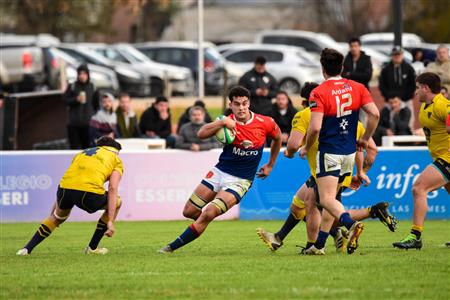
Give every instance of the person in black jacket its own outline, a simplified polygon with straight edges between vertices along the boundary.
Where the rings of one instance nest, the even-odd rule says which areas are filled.
[[[373,69],[372,68],[372,64],[370,56],[366,55],[364,51],[361,51],[361,43],[359,38],[353,38],[349,40],[349,51],[344,60],[343,67],[342,77],[350,79],[360,83],[369,88],[369,83],[372,76]]]
[[[169,103],[167,98],[163,96],[157,96],[155,102],[147,109],[142,114],[139,126],[141,131],[144,135],[144,137],[151,138],[162,138],[166,140],[166,144],[168,148],[173,148],[175,144],[175,137],[171,133],[172,128],[171,120],[171,116],[169,107]]]
[[[94,86],[90,81],[89,70],[86,64],[81,64],[77,69],[77,80],[73,83],[69,84],[65,92],[65,97],[68,108],[68,137],[71,150],[72,149],[84,149],[89,147],[89,123],[92,116],[99,108],[99,96]]]
[[[373,139],[377,145],[381,145],[382,136],[405,135],[411,135],[412,133],[409,124],[411,117],[411,112],[409,108],[404,105],[399,97],[393,97],[389,99],[389,104],[382,109],[380,113],[380,120],[377,129],[374,134]]]
[[[177,133],[179,133],[182,126],[185,124],[190,122],[190,110],[194,107],[201,107],[204,109],[205,113],[204,119],[205,123],[209,123],[212,122],[212,119],[208,112],[206,110],[205,104],[203,101],[199,99],[200,100],[196,100],[193,106],[188,107],[185,111],[180,117],[178,123],[177,129]]]
[[[379,88],[381,93],[387,102],[393,95],[398,96],[409,109],[414,113],[413,103],[412,98],[413,100],[416,87],[415,78],[416,77],[414,69],[411,65],[404,61],[403,50],[400,46],[396,46],[392,49],[391,56],[392,60],[382,69],[379,79]],[[410,127],[413,123],[414,119],[414,114],[411,114]]]
[[[251,94],[250,101],[250,110],[258,114],[266,115],[270,115],[271,111],[272,100],[276,95],[278,87],[276,80],[271,74],[267,72],[265,66],[266,60],[263,56],[258,56],[255,60],[254,68],[244,74],[239,80],[239,84],[249,90]]]
[[[272,109],[271,116],[279,127],[282,134],[282,141],[283,145],[286,145],[290,132],[292,128],[292,120],[295,115],[297,111],[293,105],[293,104],[287,93],[283,91],[279,91],[276,96],[276,102],[272,105]]]

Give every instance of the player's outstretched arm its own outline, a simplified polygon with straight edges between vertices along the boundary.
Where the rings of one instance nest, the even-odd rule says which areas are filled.
[[[304,134],[299,131],[295,130],[292,130],[287,143],[286,149],[284,153],[285,156],[289,158],[293,158],[295,154],[299,149],[304,137]]]
[[[364,134],[357,144],[359,149],[357,150],[366,149],[370,138],[371,138],[375,131],[377,127],[380,118],[380,114],[378,109],[376,105],[372,102],[366,104],[362,107],[363,109],[366,113],[368,118],[367,119],[366,129]]]
[[[121,178],[121,174],[117,171],[113,171],[111,175],[109,180],[108,195],[108,220],[107,227],[108,229],[105,234],[109,237],[111,237],[114,233],[115,232],[114,223],[116,215],[116,211],[118,192],[119,185]]]
[[[311,114],[311,118],[309,126],[307,131],[306,138],[306,145],[301,149],[300,154],[301,157],[304,158],[306,154],[311,148],[317,139],[319,135],[323,120],[323,113],[319,112],[312,112]]]
[[[207,139],[215,135],[218,130],[225,126],[226,127],[231,130],[235,130],[236,126],[236,122],[232,119],[229,117],[224,117],[223,119],[219,120],[206,124],[200,128],[200,129],[197,135],[201,139]]]
[[[281,148],[282,144],[282,138],[280,130],[272,140],[270,148],[271,148],[269,162],[261,167],[258,172],[257,174],[258,178],[265,178],[269,175],[272,170],[277,158]]]

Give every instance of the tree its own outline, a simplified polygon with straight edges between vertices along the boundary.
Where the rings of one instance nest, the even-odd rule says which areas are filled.
[[[69,36],[83,40],[87,38],[92,34],[98,32],[110,33],[111,18],[116,6],[116,1],[94,0],[78,0],[74,1],[66,0],[21,0],[7,1],[0,1],[0,9],[14,20],[14,25],[9,24],[8,29],[18,34],[28,34],[49,33],[61,39],[65,39]],[[5,25],[2,21],[2,31]]]

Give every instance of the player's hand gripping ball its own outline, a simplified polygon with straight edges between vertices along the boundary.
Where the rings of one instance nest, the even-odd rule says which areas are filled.
[[[228,128],[224,125],[223,127],[216,132],[215,137],[220,143],[224,144],[224,145],[233,143],[233,142],[235,138],[235,131]],[[218,117],[217,116],[216,120],[222,120],[227,117],[222,115]]]

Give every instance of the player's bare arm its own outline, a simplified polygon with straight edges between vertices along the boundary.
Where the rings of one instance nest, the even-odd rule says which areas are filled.
[[[259,169],[258,178],[265,178],[269,175],[272,170],[277,158],[281,148],[282,142],[281,132],[278,132],[275,138],[273,138],[271,145],[270,157],[268,163],[264,165]]]
[[[299,149],[303,140],[305,135],[297,130],[292,130],[287,143],[287,145],[284,154],[287,158],[293,158],[295,154]]]
[[[108,230],[106,231],[105,235],[109,237],[112,237],[115,231],[114,222],[116,215],[116,210],[118,193],[118,189],[121,178],[121,174],[117,171],[113,171],[110,177],[109,183],[108,194],[108,221],[107,226]]]
[[[373,135],[377,127],[380,118],[380,114],[378,109],[376,105],[372,102],[368,103],[361,107],[366,113],[368,118],[367,119],[366,129],[364,134],[361,139],[360,138],[357,142],[358,150],[360,151],[367,148],[369,141],[369,140]]]
[[[235,130],[236,126],[236,122],[232,119],[229,117],[224,117],[223,119],[219,120],[206,124],[200,128],[199,132],[198,133],[198,137],[201,139],[206,139],[211,137],[215,135],[217,131],[225,126],[226,127],[231,130]]]
[[[317,139],[319,135],[322,125],[323,117],[323,113],[319,112],[312,112],[311,114],[311,118],[306,137],[306,145],[300,149],[300,155],[303,159],[306,155],[306,154],[311,148]]]

